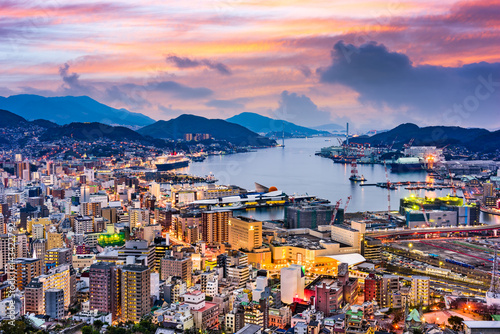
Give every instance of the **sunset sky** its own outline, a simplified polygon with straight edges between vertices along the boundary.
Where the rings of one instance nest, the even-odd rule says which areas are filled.
[[[28,93],[46,96],[86,95],[111,106],[143,113],[155,119],[169,119],[184,113],[196,114],[212,118],[226,118],[245,111],[281,118],[302,125],[309,126],[350,121],[356,129],[386,129],[403,122],[414,122],[420,125],[452,125],[500,129],[500,1],[341,0],[305,1],[300,0],[110,1],[51,0],[37,1],[4,0],[0,2],[0,96]]]

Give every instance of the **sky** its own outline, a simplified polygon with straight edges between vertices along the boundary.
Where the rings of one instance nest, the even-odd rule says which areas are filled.
[[[110,106],[143,113],[157,120],[167,120],[186,113],[213,118],[227,118],[242,112],[253,112],[307,126],[349,122],[354,129],[385,129],[408,121],[422,126],[445,125],[499,129],[500,123],[500,1],[362,0],[238,0],[144,1],[4,0],[0,2],[0,97],[26,93],[46,96],[87,95]]]

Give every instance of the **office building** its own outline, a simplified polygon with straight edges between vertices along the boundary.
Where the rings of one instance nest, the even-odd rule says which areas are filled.
[[[262,246],[262,222],[253,220],[253,219],[242,217],[236,218],[233,217],[229,218],[229,243],[231,246],[231,248],[236,250],[240,249],[248,251],[252,251],[253,249],[258,248]]]

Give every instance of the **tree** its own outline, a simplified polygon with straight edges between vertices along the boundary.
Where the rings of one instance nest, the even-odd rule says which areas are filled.
[[[448,323],[451,325],[453,330],[457,331],[462,329],[464,319],[458,316],[450,316],[448,319]]]
[[[104,324],[101,320],[95,320],[93,324],[94,327],[99,330]]]
[[[13,321],[10,320],[6,321],[2,321],[0,325],[0,332],[12,334],[24,334],[26,328],[26,324],[22,321],[17,321],[11,322]]]

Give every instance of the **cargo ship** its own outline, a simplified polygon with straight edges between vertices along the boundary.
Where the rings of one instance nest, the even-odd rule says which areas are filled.
[[[189,164],[189,159],[182,154],[170,154],[172,155],[161,156],[156,159],[155,164],[158,171],[159,172],[169,171],[172,170],[187,167]]]
[[[390,165],[392,172],[400,172],[419,171],[423,170],[424,166],[423,162],[420,158],[416,157],[400,157],[394,162],[390,164]]]

